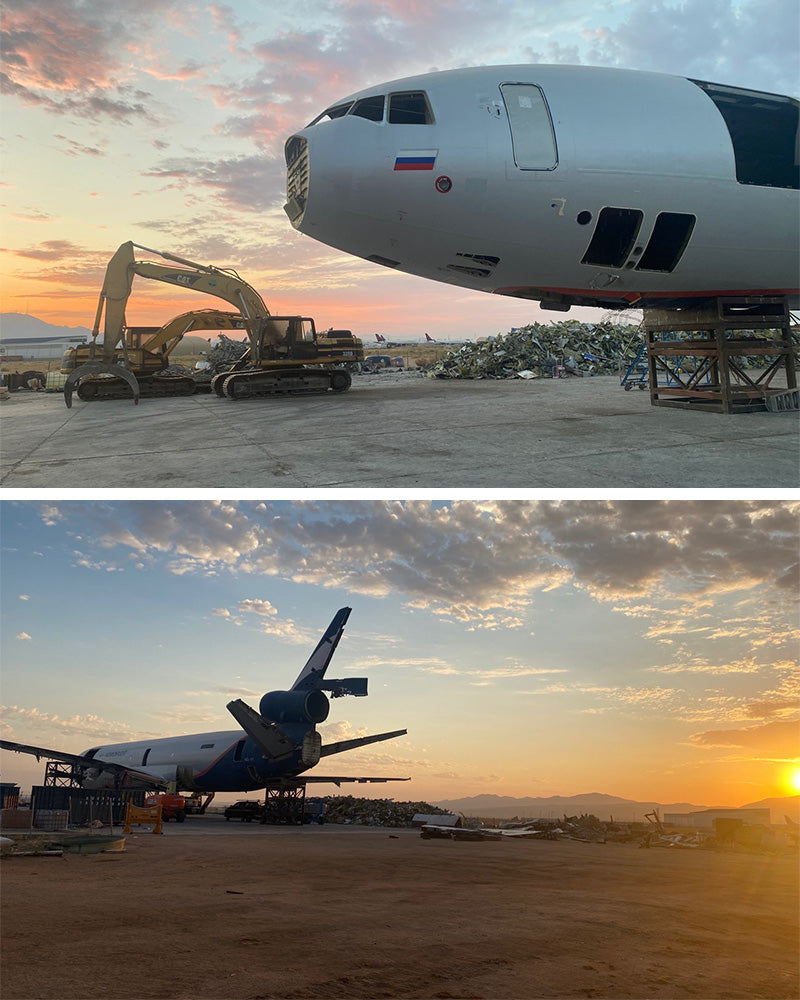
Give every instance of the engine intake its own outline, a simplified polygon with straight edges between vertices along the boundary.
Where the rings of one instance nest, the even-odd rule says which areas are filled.
[[[329,700],[321,690],[304,691],[296,690],[294,691],[274,691],[266,693],[260,701],[259,710],[262,717],[272,722],[281,723],[321,723],[329,716]]]

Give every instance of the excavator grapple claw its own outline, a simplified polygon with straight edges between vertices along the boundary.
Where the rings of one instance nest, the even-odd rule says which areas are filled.
[[[71,409],[72,403],[72,391],[77,386],[81,379],[88,375],[107,374],[123,380],[130,386],[132,392],[134,404],[138,405],[139,399],[139,384],[134,374],[120,365],[102,362],[90,361],[79,366],[68,377],[64,386],[64,395],[66,406]],[[80,387],[78,393],[81,398],[90,399],[92,395],[88,393],[82,397]]]

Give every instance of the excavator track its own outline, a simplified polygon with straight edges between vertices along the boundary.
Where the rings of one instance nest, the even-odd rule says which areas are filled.
[[[345,392],[350,388],[352,380],[349,372],[343,369],[330,369],[306,367],[294,369],[242,371],[214,379],[213,385],[215,394],[232,399],[254,398],[281,395],[306,395],[330,392],[335,393]]]
[[[194,380],[188,376],[153,376],[137,378],[140,398],[155,398],[193,395],[196,390]],[[77,397],[83,401],[97,401],[131,399],[131,387],[123,378],[90,378],[81,379],[77,388]]]

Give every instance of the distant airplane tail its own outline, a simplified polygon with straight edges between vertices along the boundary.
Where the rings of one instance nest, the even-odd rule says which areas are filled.
[[[435,342],[435,339],[430,337],[426,332],[425,337],[427,342]]]
[[[377,342],[381,343],[385,343],[385,337],[379,334],[375,334],[375,335]]]

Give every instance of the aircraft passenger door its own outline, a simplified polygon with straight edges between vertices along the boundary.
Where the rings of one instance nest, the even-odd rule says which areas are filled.
[[[558,162],[556,142],[548,107],[542,89],[532,84],[505,83],[499,86],[504,100],[511,132],[515,163],[521,170],[554,170]]]

